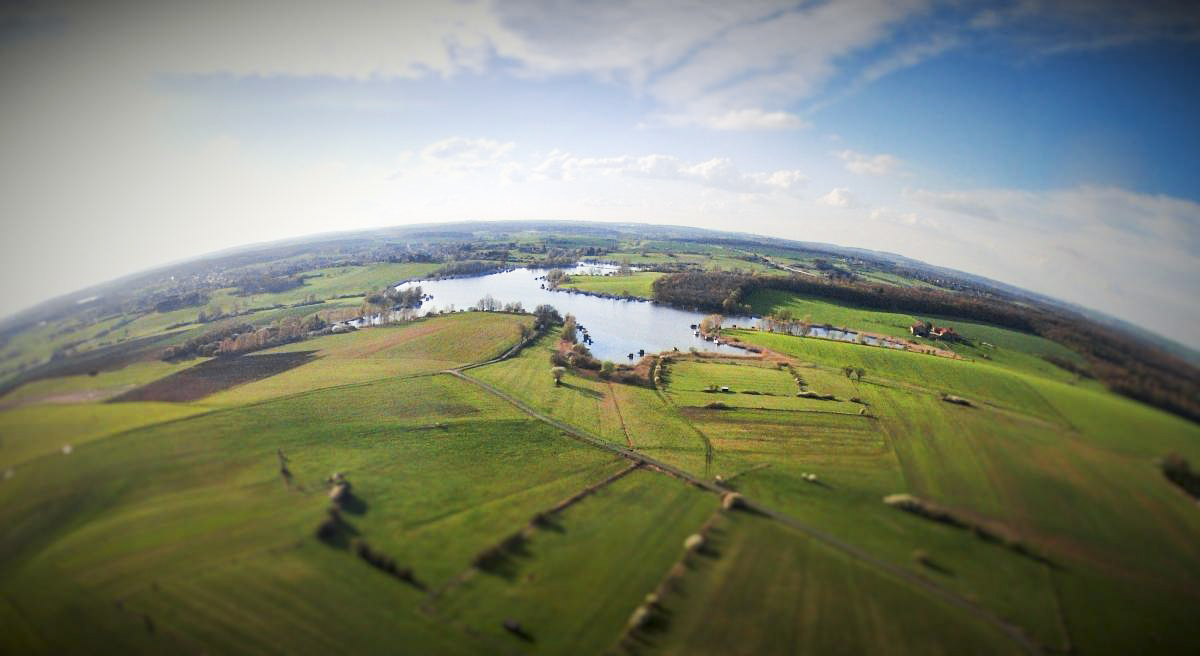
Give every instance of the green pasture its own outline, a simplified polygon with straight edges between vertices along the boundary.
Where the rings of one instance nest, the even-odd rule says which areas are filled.
[[[437,603],[438,615],[494,642],[497,653],[514,649],[546,654],[599,653],[614,645],[630,615],[681,554],[684,539],[699,528],[718,506],[718,499],[663,475],[637,470],[575,504],[538,530],[496,571],[482,571],[449,592]],[[504,619],[516,620],[533,640],[527,643],[501,628]]]
[[[786,309],[797,319],[809,318],[813,324],[825,324],[901,338],[953,351],[969,359],[985,361],[1055,379],[1070,380],[1075,376],[1042,359],[1041,355],[1051,355],[1082,364],[1082,357],[1064,346],[1038,336],[981,323],[868,309],[823,299],[811,298],[787,292],[767,289],[754,292],[746,298],[756,314],[769,315]],[[970,340],[970,344],[954,343],[915,337],[908,330],[914,322],[928,320],[937,325],[948,325]]]
[[[79,402],[101,400],[177,372],[203,362],[206,358],[198,358],[193,360],[175,363],[156,361],[135,362],[117,370],[97,372],[96,376],[80,375],[43,379],[27,383],[0,398],[0,409],[24,404]]]
[[[371,568],[347,550],[317,542],[312,533],[328,505],[324,480],[332,471],[343,471],[353,484],[354,500],[343,514],[350,533],[413,569],[417,580],[431,590],[465,568],[474,554],[562,498],[624,466],[608,454],[585,447],[515,412],[467,383],[445,376],[324,391],[135,430],[81,444],[70,456],[33,459],[0,487],[0,519],[9,529],[0,541],[0,619],[5,650],[59,652],[102,641],[134,651],[162,651],[169,647],[198,651],[310,651],[317,645],[367,647],[369,638],[404,636],[408,643],[441,652],[465,647],[471,640],[431,630],[416,608],[424,593]],[[279,473],[278,451],[285,453],[293,479],[289,485]],[[52,628],[69,619],[71,632]],[[323,635],[311,642],[315,623]],[[365,608],[389,607],[383,615]]]
[[[653,297],[653,282],[664,274],[656,272],[636,272],[628,276],[610,275],[571,275],[569,283],[561,284],[559,287],[591,292],[623,296],[634,296],[648,299]]]
[[[650,467],[641,468],[572,505],[534,530],[496,568],[474,569],[476,556],[526,526],[540,512],[629,466],[629,460],[571,438],[477,386],[438,371],[495,358],[516,343],[531,317],[498,313],[462,313],[306,340],[266,352],[313,351],[308,364],[190,403],[86,403],[195,365],[140,362],[112,371],[31,382],[0,399],[0,498],[0,653],[77,653],[99,646],[125,652],[291,653],[399,651],[461,653],[1014,653],[1017,643],[978,616],[987,613],[1017,628],[1046,651],[1087,654],[1188,652],[1200,584],[1200,518],[1195,502],[1164,480],[1156,460],[1172,450],[1200,463],[1200,426],[1080,382],[1037,357],[1059,352],[1040,338],[986,326],[952,323],[962,333],[994,345],[990,362],[973,346],[962,360],[745,329],[726,332],[778,354],[762,360],[680,355],[670,358],[657,389],[610,382],[573,370],[556,386],[550,372],[556,332],[533,342],[512,358],[466,371],[552,418],[729,488],[781,515],[783,522],[743,512],[719,513],[706,550],[685,557],[681,541],[712,516],[720,498]],[[911,493],[1004,533],[1022,549],[889,507],[882,497]],[[911,318],[789,298],[782,301],[817,320],[882,332],[865,324],[906,328]],[[327,477],[337,470],[354,486],[332,545],[313,537],[329,506]],[[670,578],[657,618],[622,643],[626,620],[646,594]],[[349,548],[355,538],[413,571],[413,584],[367,565]],[[329,271],[329,286],[395,272],[353,267]],[[962,602],[956,606],[914,584],[911,576],[940,587]],[[809,536],[804,526],[861,551],[865,558]],[[502,628],[507,619],[520,622],[528,641]],[[800,386],[838,401],[796,398]],[[943,393],[966,397],[971,408],[945,403]],[[843,374],[846,366],[863,369],[862,380]],[[256,314],[312,313],[311,307]]]
[[[371,327],[348,333],[330,335],[285,345],[264,351],[270,353],[313,351],[317,357],[313,361],[269,378],[219,392],[205,399],[203,403],[223,406],[244,404],[314,389],[359,383],[391,377],[433,372],[498,357],[520,340],[520,325],[531,325],[531,317],[498,313],[457,313],[452,315],[383,326]]]
[[[709,550],[688,556],[683,574],[673,581],[657,625],[649,627],[639,638],[646,652],[667,654],[744,653],[860,654],[870,653],[970,654],[1013,654],[1024,653],[1012,639],[966,612],[856,562],[779,524],[742,514],[724,515],[712,532]]]

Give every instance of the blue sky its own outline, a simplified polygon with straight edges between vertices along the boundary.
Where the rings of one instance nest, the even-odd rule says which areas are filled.
[[[1200,158],[1200,17],[1184,3],[883,1],[771,2],[462,2],[359,3],[0,3],[0,218],[4,222],[2,314],[116,276],[225,247],[310,233],[440,220],[554,218],[683,224],[886,250],[984,275],[1108,312],[1199,347]]]

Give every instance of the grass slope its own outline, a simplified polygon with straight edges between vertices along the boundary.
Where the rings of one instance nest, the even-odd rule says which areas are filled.
[[[309,652],[318,645],[369,648],[372,640],[403,639],[421,651],[454,652],[471,641],[434,630],[416,610],[420,592],[371,568],[349,552],[321,544],[311,536],[328,503],[323,479],[334,469],[348,473],[356,499],[345,514],[352,531],[379,550],[414,568],[418,580],[434,586],[463,568],[473,554],[547,506],[624,465],[608,455],[566,439],[461,381],[439,377],[325,391],[138,430],[84,444],[70,457],[37,459],[0,488],[0,519],[9,529],[0,540],[0,618],[4,651],[74,652],[101,640],[134,651],[148,651]],[[276,449],[286,452],[294,479],[288,487],[278,472]],[[69,620],[72,631],[53,631]]]
[[[498,652],[518,649],[536,654],[596,653],[613,644],[634,609],[677,558],[683,541],[716,509],[717,499],[681,482],[650,471],[635,471],[566,510],[553,524],[535,532],[509,566],[501,573],[479,573],[438,603],[439,613],[454,623],[493,641]],[[516,619],[533,640],[525,643],[501,628],[505,619]]]
[[[724,516],[711,532],[711,545],[704,552],[687,557],[685,573],[671,584],[671,591],[663,599],[665,622],[645,633],[646,653],[679,654],[770,653],[819,654],[914,653],[927,654],[1018,654],[1024,652],[1006,635],[959,610],[868,569],[776,523],[739,513]]]
[[[408,323],[367,328],[348,334],[331,335],[266,350],[262,354],[314,351],[315,360],[282,374],[215,394],[204,401],[208,404],[227,406],[259,401],[313,389],[366,382],[390,377],[434,372],[499,356],[520,340],[520,325],[531,325],[531,317],[498,313],[459,313],[453,315],[423,319]]]
[[[930,317],[868,309],[822,299],[812,298],[777,290],[758,290],[746,298],[756,314],[767,315],[787,309],[796,318],[809,317],[814,324],[828,323],[836,326],[914,340],[918,342],[952,350],[967,358],[978,360],[987,360],[1012,368],[1064,381],[1072,380],[1075,376],[1042,359],[1042,355],[1055,356],[1083,364],[1083,357],[1061,345],[1041,337],[990,325],[948,318]],[[913,323],[929,319],[938,325],[951,325],[957,332],[971,340],[972,344],[951,343],[914,337],[908,329]],[[986,342],[995,348],[981,346]]]

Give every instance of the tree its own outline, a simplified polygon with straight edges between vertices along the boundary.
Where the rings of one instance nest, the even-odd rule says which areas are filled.
[[[556,366],[551,368],[551,373],[554,379],[556,387],[561,384],[561,380],[566,371],[565,367],[560,366]]]
[[[632,270],[630,258],[624,256],[620,261],[618,271],[618,276],[632,276]]]
[[[551,305],[543,304],[536,307],[533,314],[535,320],[534,324],[535,328],[541,330],[547,328],[551,325],[562,322],[562,318],[556,309]]]
[[[561,340],[572,343],[577,342],[577,327],[575,317],[569,314],[564,317]]]
[[[699,327],[702,334],[715,334],[720,332],[723,321],[723,317],[717,314],[713,314],[706,317],[702,320]]]
[[[850,366],[843,366],[842,370],[845,376],[849,379],[853,375],[854,371],[854,367]]]
[[[484,296],[476,303],[475,308],[480,311],[484,311],[491,312],[499,310],[502,304],[489,293]]]
[[[859,367],[854,370],[856,379],[860,382],[865,372],[864,368]]]
[[[606,360],[601,364],[600,375],[602,378],[607,379],[611,377],[615,370],[615,366],[613,362],[609,360]]]

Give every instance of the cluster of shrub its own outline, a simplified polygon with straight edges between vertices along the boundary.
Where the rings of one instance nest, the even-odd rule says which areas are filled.
[[[304,285],[305,276],[293,275],[275,275],[262,271],[255,271],[242,275],[235,283],[238,295],[247,295],[265,293],[276,293],[286,291]]]
[[[1038,335],[1061,344],[1088,359],[1090,372],[1113,391],[1200,422],[1200,371],[1185,361],[1157,347],[1067,311],[1019,304],[996,297],[913,287],[889,286],[859,282],[843,282],[806,276],[771,276],[710,272],[688,272],[661,276],[653,285],[655,301],[689,309],[730,312],[750,312],[740,301],[756,290],[772,289],[832,300],[874,309],[923,315],[948,316],[995,325]]]
[[[209,297],[205,294],[199,291],[193,291],[185,293],[172,294],[154,303],[154,310],[160,313],[164,313],[189,307],[199,306],[208,303]]]
[[[1188,461],[1178,453],[1171,453],[1163,459],[1160,465],[1165,477],[1195,499],[1200,499],[1200,473],[1192,470]]]
[[[381,308],[411,308],[418,307],[424,299],[424,292],[420,286],[415,286],[402,289],[397,289],[393,287],[387,287],[380,290],[364,293],[364,300],[366,304]]]
[[[597,371],[601,371],[603,367],[603,363],[592,355],[585,345],[576,342],[567,353],[556,351],[550,355],[551,365],[558,367],[577,367],[575,368]]]
[[[280,320],[276,325],[257,328],[249,324],[229,324],[217,327],[177,345],[170,346],[163,350],[160,359],[169,361],[199,357],[208,357],[238,354],[272,347],[305,339],[311,332],[323,330],[328,324],[315,314],[306,318],[290,317]]]
[[[449,262],[434,270],[430,275],[435,278],[479,276],[499,272],[505,270],[505,263],[499,261],[469,260]]]

